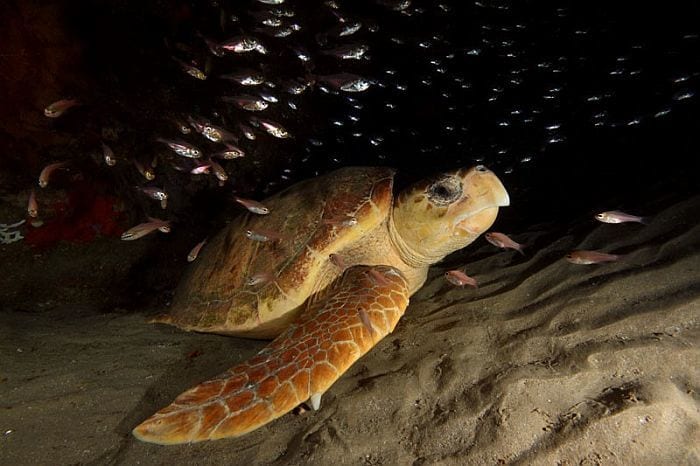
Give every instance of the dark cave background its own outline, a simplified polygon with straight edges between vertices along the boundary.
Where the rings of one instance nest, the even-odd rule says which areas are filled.
[[[115,238],[96,238],[103,246],[54,242],[44,246],[4,245],[9,265],[39,269],[17,275],[3,286],[9,305],[32,307],[25,281],[48,274],[56,289],[82,285],[78,274],[62,282],[62,262],[79,264],[93,296],[102,294],[104,307],[138,308],[165,304],[186,264],[188,249],[241,211],[231,200],[232,194],[260,199],[302,179],[346,165],[387,165],[399,169],[401,184],[453,167],[483,163],[498,173],[511,193],[512,206],[502,210],[494,229],[514,234],[540,223],[558,235],[573,221],[590,222],[595,211],[618,209],[651,216],[664,206],[698,192],[700,124],[697,90],[700,77],[700,3],[674,1],[659,5],[632,3],[545,1],[412,2],[401,11],[402,2],[339,2],[337,11],[326,2],[288,2],[281,6],[294,11],[300,30],[285,38],[270,37],[257,16],[273,8],[258,2],[129,0],[25,2],[7,0],[1,4],[0,107],[0,209],[6,224],[24,216],[29,188],[35,187],[42,203],[114,195],[124,212],[122,223],[125,229],[152,215],[171,219],[175,225],[170,235],[152,235],[130,245]],[[154,139],[159,136],[200,142],[196,135],[180,136],[171,118],[197,114],[233,131],[249,115],[222,102],[220,96],[251,92],[216,77],[242,67],[262,69],[281,101],[263,112],[265,117],[283,124],[295,137],[281,141],[260,133],[256,141],[241,141],[247,157],[223,163],[231,178],[220,188],[212,176],[195,179],[172,168],[179,161]],[[372,87],[363,93],[323,92],[318,86],[296,96],[282,90],[289,81],[341,72],[357,73],[372,80]],[[212,57],[201,35],[218,42],[243,33],[261,38],[269,53]],[[166,212],[133,189],[147,184],[130,161],[148,163],[157,158],[155,186],[165,187],[171,198]],[[340,60],[320,52],[347,42],[368,44],[367,60]],[[57,160],[71,160],[71,170],[58,173],[47,190],[39,190],[35,182],[43,166]],[[43,117],[43,108],[51,102],[73,96],[85,104],[54,120]],[[359,21],[364,26],[353,36],[335,39],[328,30],[351,21]],[[173,57],[210,70],[204,82],[185,74]],[[101,159],[101,141],[107,142],[120,160],[116,167],[107,167]],[[292,49],[303,45],[313,58],[310,64],[299,62]],[[79,216],[80,201],[68,206]]]

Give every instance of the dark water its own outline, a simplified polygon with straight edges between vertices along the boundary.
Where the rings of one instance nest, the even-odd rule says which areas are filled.
[[[645,5],[629,2],[404,1],[287,2],[276,7],[253,1],[140,2],[77,3],[65,18],[87,43],[86,56],[96,82],[93,126],[118,128],[121,136],[114,146],[146,161],[159,157],[157,185],[171,192],[171,215],[179,221],[195,223],[215,218],[226,205],[229,192],[260,198],[298,180],[347,165],[393,165],[410,180],[457,166],[484,163],[502,176],[511,193],[514,207],[504,214],[511,227],[523,227],[534,221],[573,218],[599,208],[623,208],[650,215],[654,200],[667,191],[678,196],[696,190],[699,119],[697,90],[700,77],[700,5],[692,1]],[[231,177],[221,189],[213,176],[196,178],[172,168],[185,162],[154,141],[155,136],[185,139],[211,153],[218,146],[193,133],[183,137],[169,117],[185,119],[188,114],[202,117],[237,134],[246,158],[220,162]],[[256,38],[268,51],[214,56],[202,36],[216,44],[242,34]],[[255,142],[243,137],[237,123],[249,124],[251,115],[281,123],[293,137],[279,140],[258,130]],[[220,100],[223,95],[255,94],[262,89],[280,99],[262,112],[252,113]],[[319,82],[319,76],[353,72],[372,83],[364,92],[345,92]],[[246,87],[218,77],[245,68],[261,71],[266,81],[262,86]],[[368,47],[362,59],[341,59],[323,52],[348,43]],[[112,170],[121,186],[145,182],[132,165]],[[208,74],[204,81],[185,74],[180,62],[190,63]],[[338,29],[356,23],[362,26],[353,34],[338,38]],[[318,81],[297,96],[288,91],[289,86]],[[134,199],[138,209],[159,213],[157,205]],[[299,29],[282,38],[271,36],[289,24]],[[267,27],[261,20],[281,18],[283,26]],[[297,57],[300,48],[311,58],[306,63]],[[275,16],[273,9],[293,17]]]

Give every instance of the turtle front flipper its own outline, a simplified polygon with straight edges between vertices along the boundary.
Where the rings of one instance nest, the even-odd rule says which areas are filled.
[[[356,266],[349,269],[322,292],[310,299],[301,315],[289,328],[253,358],[234,367],[217,377],[185,392],[176,398],[173,403],[156,413],[132,431],[139,440],[162,444],[176,444],[239,436],[255,429],[285,414],[301,403],[309,400],[316,409],[322,395],[350,366],[393,330],[408,305],[408,282],[397,269],[387,266]]]

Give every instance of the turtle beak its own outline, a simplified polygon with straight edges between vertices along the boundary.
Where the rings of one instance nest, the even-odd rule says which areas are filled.
[[[467,171],[464,177],[464,183],[467,188],[463,201],[459,203],[462,212],[455,220],[456,226],[472,233],[479,234],[491,225],[495,220],[499,207],[510,206],[509,194],[498,177],[484,166],[477,166]]]
[[[495,180],[494,181],[494,196],[497,207],[504,207],[510,205],[510,200],[509,195],[507,191],[499,179],[494,176]]]
[[[491,171],[483,165],[479,165],[468,171],[466,178],[466,183],[471,183],[477,187],[472,194],[481,198],[481,204],[485,207],[504,207],[510,205],[510,199],[507,191],[499,178]]]

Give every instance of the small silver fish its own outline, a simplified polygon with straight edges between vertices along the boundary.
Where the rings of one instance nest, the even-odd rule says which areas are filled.
[[[294,46],[293,45],[292,50],[297,58],[301,61],[305,63],[311,61],[311,56],[310,54],[304,47],[300,46]]]
[[[56,170],[64,167],[68,162],[57,162],[48,165],[42,169],[40,174],[38,183],[40,187],[44,188],[48,185],[49,179],[52,173]]]
[[[224,50],[219,46],[219,44],[201,34],[200,32],[197,32],[197,36],[199,36],[205,43],[210,52],[215,56],[220,57],[224,56],[225,54]]]
[[[339,89],[345,92],[362,92],[366,90],[370,87],[371,83],[368,79],[358,75],[350,73],[340,73],[338,74],[321,76],[317,76],[317,81],[325,83],[336,89]]]
[[[157,187],[148,186],[146,187],[139,187],[137,188],[150,198],[155,200],[160,201],[161,208],[164,209],[167,207],[167,202],[168,196],[166,192],[162,189]]]
[[[152,199],[161,201],[167,199],[168,197],[167,193],[162,189],[157,187],[147,186],[137,188],[148,196],[148,197]]]
[[[355,22],[341,21],[341,24],[337,26],[328,33],[335,36],[339,37],[343,37],[352,35],[358,31],[362,28],[362,22]]]
[[[262,90],[258,92],[258,95],[265,101],[269,103],[278,103],[279,99],[273,94],[267,91],[263,90]]]
[[[245,231],[245,236],[250,239],[256,241],[265,242],[272,241],[276,241],[281,239],[281,235],[275,232],[267,230],[256,229],[254,230],[250,229]]]
[[[256,140],[256,135],[252,128],[242,123],[239,123],[239,128],[245,137],[249,140]]]
[[[303,81],[296,79],[292,79],[286,81],[281,84],[281,87],[289,93],[293,95],[299,95],[308,89],[312,82]]]
[[[38,204],[36,199],[36,195],[34,189],[31,189],[28,202],[27,208],[27,212],[30,217],[35,218],[38,216]]]
[[[614,254],[610,254],[597,251],[585,250],[577,250],[569,253],[565,256],[566,260],[574,264],[585,265],[595,264],[603,262],[608,262],[617,261],[624,256]]]
[[[239,53],[246,53],[255,50],[262,54],[266,54],[266,50],[258,40],[252,37],[244,36],[238,36],[227,40],[219,44],[219,48],[230,52]]]
[[[445,277],[448,282],[456,286],[461,286],[469,285],[478,288],[477,281],[473,278],[467,275],[461,270],[452,270],[445,272]]]
[[[347,44],[335,48],[323,51],[321,52],[326,55],[330,55],[342,59],[351,59],[358,60],[362,58],[365,53],[369,50],[369,47],[363,44]]]
[[[151,167],[146,167],[139,161],[135,159],[134,158],[133,162],[140,174],[145,178],[150,181],[154,179],[155,179],[155,173]]]
[[[293,33],[297,31],[301,30],[301,25],[294,23],[287,25],[281,25],[277,28],[269,30],[263,30],[262,32],[273,37],[280,38],[288,37]]]
[[[192,169],[190,171],[191,174],[205,174],[209,173],[211,167],[211,163],[204,163],[196,166]]]
[[[174,57],[173,58],[187,74],[197,79],[202,80],[207,80],[207,75],[202,71],[198,68]]]
[[[265,206],[261,203],[257,201],[249,199],[242,198],[235,195],[235,200],[244,207],[251,212],[260,215],[266,215],[270,213],[269,208]]]
[[[263,74],[257,71],[248,69],[244,69],[233,73],[219,76],[221,79],[232,80],[243,86],[256,86],[266,82]]]
[[[115,165],[116,163],[116,159],[112,150],[112,149],[103,142],[102,143],[103,153],[103,157],[106,164],[111,167]]]
[[[228,176],[224,168],[219,164],[213,160],[209,158],[208,162],[211,166],[211,168],[216,178],[222,183],[228,180]]]
[[[189,124],[196,132],[201,133],[206,125],[209,123],[203,118],[191,115],[187,115],[187,120]]]
[[[61,116],[65,111],[75,106],[81,105],[81,103],[74,99],[64,99],[55,102],[47,106],[44,110],[44,116],[51,118],[57,118]]]
[[[270,10],[270,13],[274,15],[275,16],[282,17],[286,17],[290,18],[295,16],[297,14],[292,9],[284,8],[275,8]]]
[[[178,130],[179,131],[183,134],[190,134],[191,130],[189,126],[185,123],[179,119],[173,118],[171,120],[176,126]]]
[[[157,141],[165,144],[177,154],[185,157],[192,158],[198,158],[202,156],[202,151],[188,143],[182,141],[170,140],[162,138],[156,138]]]
[[[629,222],[635,222],[643,224],[648,224],[648,219],[644,217],[629,214],[619,211],[605,211],[607,212],[602,212],[595,215],[595,219],[601,222],[615,224]]]
[[[240,95],[236,96],[224,96],[220,99],[223,101],[233,103],[240,108],[245,110],[252,111],[262,111],[268,108],[268,102],[261,98],[259,98],[249,95]]]
[[[121,240],[135,240],[140,238],[157,230],[166,233],[170,231],[170,222],[157,219],[149,219],[149,222],[145,222],[135,226],[125,232],[121,236]]]
[[[272,16],[268,16],[260,19],[261,24],[262,24],[269,27],[280,27],[283,23],[281,19],[277,17]]]
[[[199,253],[202,248],[206,243],[207,239],[204,239],[192,248],[187,257],[187,262],[192,262],[198,257]]]
[[[288,131],[280,124],[270,120],[261,119],[257,119],[260,125],[266,132],[274,137],[281,138],[287,138],[291,137]]]
[[[260,272],[252,275],[246,281],[246,286],[252,286],[269,283],[269,282],[274,281],[275,277],[271,272]]]
[[[226,144],[226,149],[211,154],[212,158],[213,157],[221,158],[227,160],[243,157],[245,156],[245,152],[241,149],[237,147],[230,144]]]
[[[207,124],[202,128],[201,134],[208,139],[213,142],[217,142],[218,143],[237,139],[232,133],[222,128]]]

